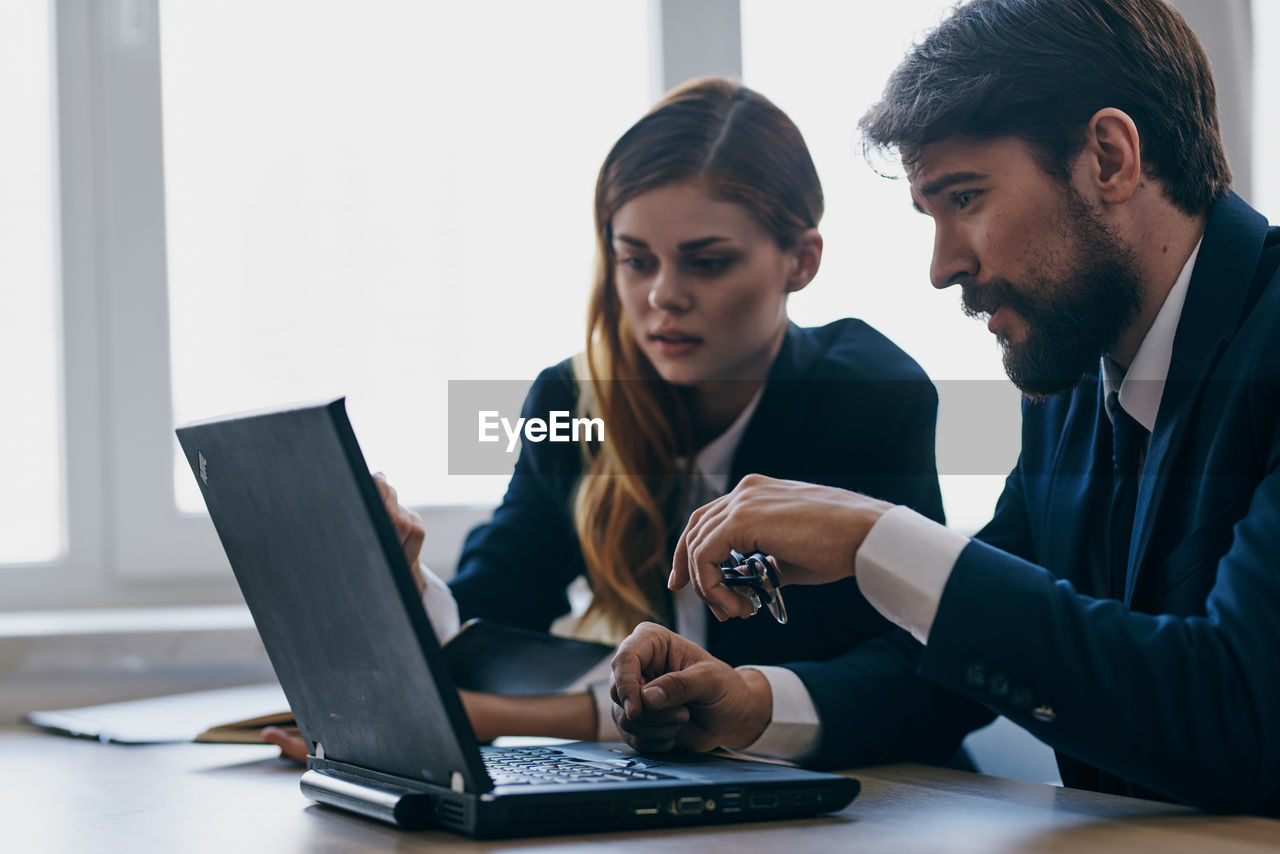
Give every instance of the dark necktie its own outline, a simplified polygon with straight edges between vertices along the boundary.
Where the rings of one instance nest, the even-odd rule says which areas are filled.
[[[1113,392],[1110,397],[1113,434],[1113,489],[1109,531],[1110,583],[1111,598],[1124,599],[1130,546],[1134,520],[1142,456],[1148,432],[1119,405],[1117,393]]]

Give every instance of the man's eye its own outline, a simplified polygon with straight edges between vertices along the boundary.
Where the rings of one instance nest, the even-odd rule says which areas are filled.
[[[980,191],[974,190],[968,190],[955,192],[952,197],[954,202],[958,208],[963,209],[969,206],[974,199],[980,194]]]

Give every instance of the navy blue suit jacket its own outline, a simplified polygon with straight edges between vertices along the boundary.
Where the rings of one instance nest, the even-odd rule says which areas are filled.
[[[944,591],[919,668],[923,675],[1015,721],[1056,749],[1066,785],[1184,802],[1210,809],[1280,814],[1280,278],[1280,232],[1233,194],[1212,208],[1174,341],[1169,375],[1141,480],[1123,601],[1106,598],[1105,516],[1110,478],[1110,428],[1097,377],[1089,377],[1068,395],[1023,405],[1022,452],[989,525],[963,551]]]
[[[934,456],[937,398],[935,389],[917,364],[886,338],[861,321],[846,319],[813,330],[790,326],[759,403],[733,459],[728,484],[730,488],[748,472],[839,486],[911,506],[940,521],[942,509]],[[490,522],[472,531],[465,542],[452,588],[463,620],[478,617],[545,631],[554,619],[570,611],[565,589],[585,569],[572,519],[571,500],[582,466],[577,445],[525,442],[505,497]],[[828,660],[893,629],[863,598],[853,579],[823,588],[788,588],[785,595],[791,621],[781,626],[764,612],[749,620],[708,621],[708,650],[734,665]],[[574,410],[578,392],[569,362],[542,371],[527,397],[523,415],[546,417],[549,410]],[[898,663],[896,676],[929,685],[914,675],[915,659]],[[670,544],[673,548],[684,523],[671,506]],[[955,743],[930,758],[940,761],[952,755]]]

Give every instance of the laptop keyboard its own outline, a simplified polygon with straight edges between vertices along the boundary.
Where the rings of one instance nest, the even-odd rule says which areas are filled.
[[[555,749],[538,747],[518,748],[503,748],[483,747],[481,751],[485,766],[495,785],[530,784],[587,784],[629,782],[639,780],[649,781],[675,778],[640,767],[630,767],[633,761],[621,758],[615,762],[587,762],[574,759]]]

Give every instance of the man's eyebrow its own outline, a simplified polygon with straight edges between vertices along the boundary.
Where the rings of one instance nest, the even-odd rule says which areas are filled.
[[[970,172],[954,172],[943,175],[922,187],[918,192],[919,197],[929,198],[937,195],[958,184],[981,180],[985,180],[988,176],[983,173],[968,171]],[[915,193],[912,193],[912,206],[919,212],[924,213]]]

